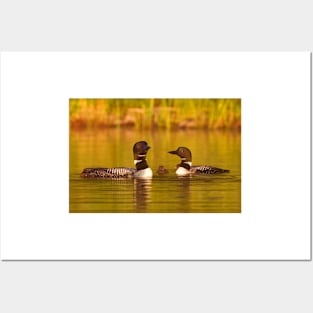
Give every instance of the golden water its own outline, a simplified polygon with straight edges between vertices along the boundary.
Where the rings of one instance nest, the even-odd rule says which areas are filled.
[[[241,136],[239,132],[211,132],[206,130],[154,131],[139,131],[128,129],[100,129],[96,130],[70,130],[70,200],[69,207],[71,213],[87,212],[109,213],[115,212],[144,213],[195,213],[199,212],[216,213],[241,213]],[[79,175],[84,167],[115,167],[120,166],[133,167],[132,147],[135,141],[146,140],[151,148],[147,155],[148,163],[155,175],[152,179],[83,179]],[[177,177],[175,173],[176,164],[180,162],[179,157],[166,153],[171,150],[175,150],[179,146],[186,146],[193,152],[193,165],[209,165],[229,169],[230,173],[218,175],[205,175],[189,177]],[[157,175],[157,169],[161,165],[168,169],[170,173],[163,175]]]

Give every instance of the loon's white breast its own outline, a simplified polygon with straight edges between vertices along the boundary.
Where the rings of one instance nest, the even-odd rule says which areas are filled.
[[[190,170],[187,169],[181,166],[179,166],[176,171],[176,174],[179,175],[183,176],[184,175],[189,175],[191,173]],[[192,166],[192,162],[185,162],[183,163],[187,163],[190,167]]]
[[[152,168],[144,168],[146,169],[139,170],[134,173],[134,177],[141,178],[149,178],[153,177],[153,173],[151,169]]]
[[[190,171],[183,167],[178,167],[177,171],[176,169],[176,174],[179,175],[183,176],[184,175],[189,175],[190,173]]]

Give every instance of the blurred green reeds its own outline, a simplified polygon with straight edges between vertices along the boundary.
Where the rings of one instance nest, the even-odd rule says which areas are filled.
[[[168,129],[191,128],[199,129],[203,128],[208,129],[241,129],[241,99],[195,99],[69,99],[70,128],[95,128],[118,127],[132,127],[138,129],[150,129],[159,128]]]

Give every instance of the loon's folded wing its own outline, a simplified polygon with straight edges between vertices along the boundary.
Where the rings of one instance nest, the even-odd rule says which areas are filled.
[[[228,170],[227,170],[215,167],[205,165],[203,166],[192,166],[191,169],[191,173],[196,174],[214,174],[227,173],[230,171]]]
[[[119,167],[116,167],[112,168],[85,168],[81,174],[80,175],[81,177],[100,178],[124,178],[133,176],[133,174],[137,171],[133,168]]]

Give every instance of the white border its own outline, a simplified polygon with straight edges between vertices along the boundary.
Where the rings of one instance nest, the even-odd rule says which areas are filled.
[[[306,52],[270,53],[198,53],[190,52],[154,53],[150,52],[114,53],[19,53],[1,52],[1,259],[236,259],[310,259],[310,54]],[[80,97],[169,97],[242,98],[242,214],[68,214],[68,99]]]

